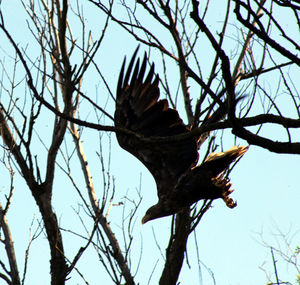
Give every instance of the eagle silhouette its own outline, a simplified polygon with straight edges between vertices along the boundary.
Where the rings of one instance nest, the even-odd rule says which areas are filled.
[[[146,142],[134,136],[117,131],[117,139],[121,147],[129,152],[141,161],[151,173],[156,181],[158,197],[158,203],[148,209],[142,220],[143,224],[151,220],[178,213],[185,208],[202,199],[213,199],[222,198],[230,209],[237,204],[228,196],[232,193],[230,180],[224,177],[224,172],[230,164],[247,151],[248,147],[240,146],[235,146],[224,152],[210,154],[203,163],[197,166],[198,158],[198,150],[197,143],[200,137],[190,137],[170,142]],[[116,106],[114,117],[116,127],[128,129],[146,138],[157,137],[167,137],[190,133],[190,129],[184,124],[176,110],[170,108],[166,99],[159,100],[159,77],[154,75],[154,65],[153,63],[146,77],[145,74],[147,61],[146,52],[140,67],[140,59],[136,59],[138,47],[133,55],[125,73],[126,56],[124,60],[120,73],[117,87]]]

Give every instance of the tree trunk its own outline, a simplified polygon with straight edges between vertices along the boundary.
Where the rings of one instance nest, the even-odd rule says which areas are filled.
[[[162,285],[176,285],[182,266],[184,258],[184,254],[186,250],[186,245],[188,237],[190,233],[190,210],[186,209],[176,215],[175,228],[175,233],[171,235],[168,247],[166,251],[166,260],[165,265],[159,284]]]
[[[50,248],[51,257],[50,261],[51,269],[51,285],[64,285],[66,277],[68,267],[65,260],[63,244],[62,238],[57,219],[56,214],[53,212],[51,204],[51,191],[43,184],[38,187],[38,190],[32,191],[32,192],[37,203],[43,220]]]

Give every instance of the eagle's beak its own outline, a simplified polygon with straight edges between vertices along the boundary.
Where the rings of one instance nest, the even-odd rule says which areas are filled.
[[[144,224],[150,220],[150,216],[149,215],[145,215],[142,219],[142,224]]]

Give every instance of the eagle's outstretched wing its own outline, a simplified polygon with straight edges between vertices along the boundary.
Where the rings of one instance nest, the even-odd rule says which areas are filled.
[[[136,49],[125,73],[125,58],[123,63],[118,82],[117,91],[115,118],[115,126],[125,128],[142,135],[145,137],[160,136],[173,136],[189,132],[189,130],[184,124],[176,110],[169,108],[167,99],[159,100],[159,78],[157,74],[153,81],[154,73],[154,63],[146,77],[145,75],[147,60],[145,53],[141,67],[139,59],[135,60],[138,49]],[[157,143],[146,143],[133,136],[117,132],[117,138],[120,146],[135,156],[149,169],[156,181],[159,198],[163,198],[177,181],[181,174],[192,167],[195,166],[198,160],[197,143],[195,138],[189,138],[175,142]]]

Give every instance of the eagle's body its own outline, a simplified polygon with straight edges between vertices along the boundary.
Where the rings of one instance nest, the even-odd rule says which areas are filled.
[[[202,199],[212,199],[223,198],[229,207],[234,207],[235,203],[229,198],[231,182],[223,178],[222,174],[235,159],[247,151],[246,147],[234,147],[224,153],[210,155],[203,164],[196,167],[198,160],[197,142],[198,138],[191,137],[170,142],[152,143],[147,143],[131,135],[117,132],[117,138],[120,146],[138,158],[151,172],[156,182],[159,202],[148,210],[142,222],[169,215],[174,214]],[[154,71],[154,64],[144,80],[146,65],[146,54],[140,68],[138,59],[133,70],[137,49],[132,58],[124,78],[125,59],[120,73],[117,90],[115,118],[115,126],[128,129],[145,137],[163,137],[174,136],[191,132],[181,120],[176,110],[169,108],[167,100],[159,100],[158,75],[153,81]]]

